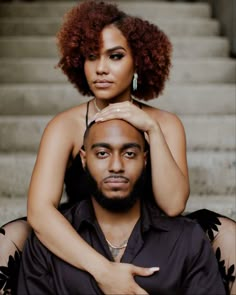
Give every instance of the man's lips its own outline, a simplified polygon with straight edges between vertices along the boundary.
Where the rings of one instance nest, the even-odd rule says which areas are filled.
[[[129,181],[128,178],[127,178],[123,176],[108,176],[110,177],[106,177],[104,180],[104,183],[127,183]]]
[[[108,185],[108,186],[117,187],[125,185],[129,183],[129,179],[125,178],[127,177],[119,176],[110,176],[104,179],[104,183]]]

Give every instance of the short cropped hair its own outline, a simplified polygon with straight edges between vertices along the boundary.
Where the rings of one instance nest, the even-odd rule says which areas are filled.
[[[101,31],[107,26],[112,24],[120,30],[126,39],[131,50],[134,61],[135,69],[138,75],[138,87],[136,91],[132,90],[132,94],[139,99],[146,101],[157,97],[162,93],[165,83],[168,78],[171,65],[172,46],[167,36],[155,25],[138,17],[134,17],[126,14],[115,5],[102,2],[92,1],[86,1],[72,8],[65,16],[65,20],[60,30],[57,35],[58,41],[58,46],[61,56],[60,60],[58,64],[69,80],[78,90],[81,94],[91,96],[92,94],[87,82],[84,71],[84,66],[85,60],[91,53],[95,53],[99,52]]]
[[[85,144],[89,134],[91,127],[95,124],[100,124],[98,123],[94,120],[90,122],[86,129],[84,133],[83,140],[83,144],[82,149],[85,150]],[[144,151],[148,151],[149,149],[149,145],[145,137],[145,136],[144,132],[140,130],[135,127],[134,127],[141,135],[142,138],[144,142]]]

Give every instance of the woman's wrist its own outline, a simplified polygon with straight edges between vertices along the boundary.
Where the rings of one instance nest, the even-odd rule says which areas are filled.
[[[161,130],[159,123],[153,120],[150,124],[149,128],[148,129],[147,131],[146,129],[146,133],[149,135],[147,136],[151,136],[151,135],[159,133]]]
[[[98,283],[102,281],[109,271],[112,265],[112,262],[108,260],[104,257],[101,257],[100,261],[95,262],[87,268],[87,270],[94,278]]]

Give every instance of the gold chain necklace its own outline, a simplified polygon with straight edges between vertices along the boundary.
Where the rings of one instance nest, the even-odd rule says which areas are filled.
[[[97,112],[101,112],[102,109],[101,109],[97,106],[96,99],[95,97],[93,101],[94,102],[94,106],[97,111]]]
[[[128,240],[125,240],[120,246],[116,246],[111,243],[107,238],[106,240],[107,242],[110,247],[114,249],[122,249],[127,247],[127,244]]]

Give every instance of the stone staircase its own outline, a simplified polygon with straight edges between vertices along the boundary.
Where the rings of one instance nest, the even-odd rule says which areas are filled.
[[[143,16],[156,24],[168,34],[174,45],[174,60],[171,76],[164,93],[161,97],[150,102],[154,106],[166,109],[179,115],[184,123],[187,135],[188,153],[191,187],[191,194],[186,211],[191,211],[201,208],[208,208],[234,218],[236,217],[235,178],[236,155],[235,104],[236,60],[229,58],[229,44],[227,39],[219,36],[219,21],[210,18],[211,13],[209,5],[202,3],[173,3],[157,1],[128,1],[122,0],[119,5],[132,14]],[[0,224],[26,213],[27,190],[41,135],[46,124],[56,113],[79,103],[85,101],[67,81],[63,74],[55,66],[57,62],[57,51],[55,43],[55,35],[61,23],[63,14],[76,2],[68,1],[56,1],[52,2],[43,1],[39,2],[14,2],[0,5]]]

